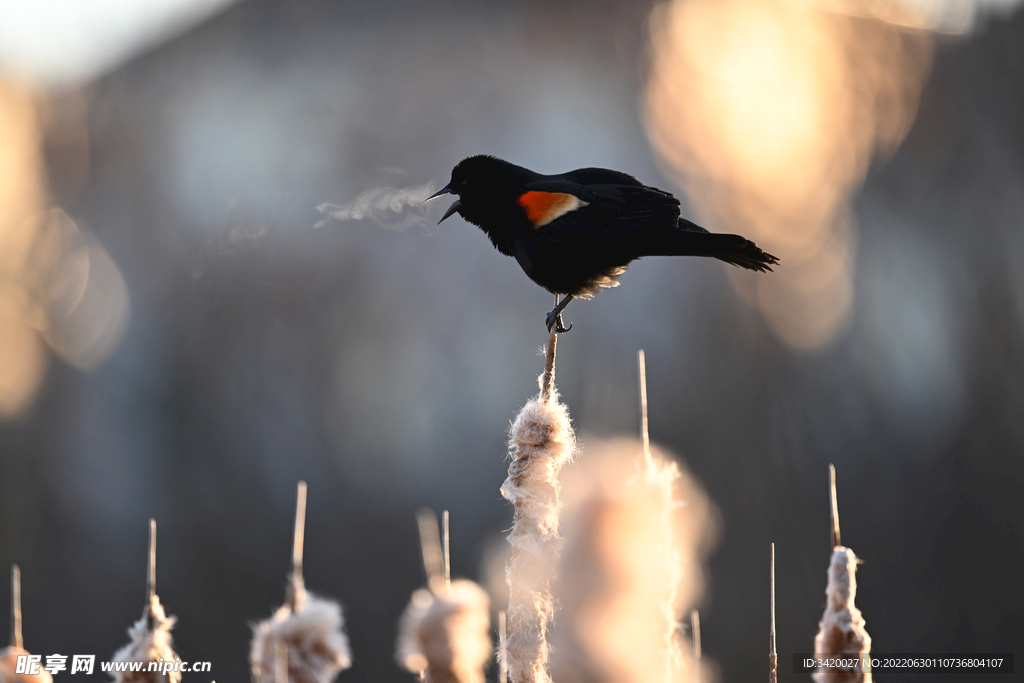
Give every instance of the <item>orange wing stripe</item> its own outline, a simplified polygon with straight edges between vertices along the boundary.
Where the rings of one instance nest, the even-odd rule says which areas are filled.
[[[518,198],[518,202],[535,228],[539,228],[549,223],[568,212],[587,204],[572,194],[564,193],[556,193],[537,191],[530,191],[523,194]]]

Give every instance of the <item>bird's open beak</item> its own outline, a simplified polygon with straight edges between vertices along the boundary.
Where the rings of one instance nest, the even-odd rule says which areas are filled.
[[[446,185],[438,191],[423,201],[429,201],[442,195],[446,194],[451,193],[450,185]]]
[[[439,224],[455,213],[462,205],[461,200],[456,200],[449,208],[438,223]],[[452,193],[450,186],[447,185],[440,190],[426,199],[425,202],[445,194]]]
[[[462,205],[461,200],[456,200],[449,208],[438,223],[439,224],[455,213]]]

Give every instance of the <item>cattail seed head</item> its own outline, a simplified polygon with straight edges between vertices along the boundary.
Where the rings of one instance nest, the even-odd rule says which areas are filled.
[[[856,568],[860,561],[851,549],[839,546],[832,551],[826,591],[827,603],[815,640],[815,658],[848,655],[851,659],[869,655],[871,646],[871,639],[865,628],[865,621],[854,603],[856,594]],[[818,683],[870,683],[872,679],[871,673],[858,666],[848,669],[833,669],[814,673],[813,678]]]
[[[562,683],[684,683],[695,680],[698,666],[690,654],[692,648],[682,649],[677,624],[681,615],[695,605],[702,592],[706,559],[715,535],[716,521],[714,510],[702,489],[669,455],[652,448],[649,457],[644,456],[641,442],[631,439],[586,441],[581,461],[564,475],[565,540],[555,592],[560,609],[552,637],[554,678]]]
[[[344,632],[341,606],[336,602],[316,596],[303,590],[301,598],[295,602],[302,606],[294,611],[287,604],[278,609],[272,617],[255,625],[250,654],[250,663],[255,683],[274,683],[279,651],[287,657],[287,678],[290,683],[330,683],[339,672],[352,664],[348,640]]]
[[[172,638],[170,632],[176,621],[175,617],[167,617],[158,597],[154,594],[151,599],[150,605],[143,617],[129,628],[130,642],[115,653],[111,660],[117,662],[146,662],[175,661],[178,657],[172,648]],[[177,671],[144,671],[134,671],[114,672],[114,680],[118,683],[180,683],[181,673]]]
[[[546,633],[554,611],[550,587],[557,560],[560,540],[558,535],[560,510],[558,474],[562,467],[572,460],[575,450],[575,438],[566,407],[557,400],[553,385],[548,394],[529,401],[519,413],[510,430],[510,453],[512,457],[508,477],[501,488],[502,495],[515,506],[513,527],[508,539],[513,551],[507,570],[510,600],[507,612],[508,632],[506,645],[509,671],[512,683],[547,683],[551,680],[547,672],[548,648]]]
[[[40,666],[39,673],[35,674],[16,673],[18,657],[28,655],[27,651],[22,648],[13,645],[6,648],[0,649],[0,683],[52,683],[52,676]]]
[[[454,580],[449,587],[436,594],[426,590],[416,590],[400,622],[396,659],[400,665],[415,673],[424,672],[426,681],[433,683],[483,683],[485,666],[493,652],[489,631],[489,600],[487,594],[474,582],[466,580]]]

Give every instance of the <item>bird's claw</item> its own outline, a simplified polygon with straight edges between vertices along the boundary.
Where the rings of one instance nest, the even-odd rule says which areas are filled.
[[[567,332],[572,329],[573,324],[572,323],[566,328],[562,320],[561,312],[557,312],[553,310],[546,315],[546,325],[549,333],[553,331],[558,334],[561,334]]]

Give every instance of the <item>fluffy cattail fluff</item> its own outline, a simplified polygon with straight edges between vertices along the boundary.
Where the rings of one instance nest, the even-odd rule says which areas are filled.
[[[566,407],[558,401],[556,392],[552,386],[550,396],[533,399],[526,404],[516,418],[510,431],[510,452],[512,459],[508,477],[501,488],[502,495],[515,506],[513,527],[508,539],[513,551],[507,569],[510,598],[507,614],[508,632],[506,645],[509,672],[512,683],[549,683],[547,664],[549,650],[546,634],[553,612],[550,584],[557,561],[559,546],[559,516],[560,508],[558,475],[561,468],[572,459],[575,449],[575,439]]]
[[[46,664],[44,659],[37,674],[23,674],[16,673],[18,656],[29,654],[25,649],[12,645],[0,651],[0,683],[52,683],[52,676],[41,667]]]
[[[702,593],[705,573],[704,562],[715,536],[716,514],[701,487],[668,456],[655,449],[645,460],[640,442],[629,439],[587,442],[580,463],[565,474],[565,542],[555,592],[561,611],[553,632],[553,678],[561,683],[649,683],[662,682],[683,683],[697,680],[697,663],[692,660],[692,648],[681,648],[677,626],[682,611],[693,607]]]
[[[436,595],[427,589],[414,592],[410,603],[400,620],[396,656],[398,664],[415,673],[423,672],[428,683],[484,683],[484,666],[494,652],[489,633],[489,600],[486,592],[475,583],[468,580],[456,580]]]
[[[287,678],[288,683],[329,683],[342,670],[352,665],[348,640],[343,630],[343,619],[340,605],[336,602],[313,595],[300,588],[294,611],[289,603],[279,608],[272,617],[253,626],[254,633],[251,645],[250,662],[254,683],[276,683],[276,668],[286,662],[278,662],[278,653],[286,656]]]
[[[854,552],[848,548],[837,546],[833,552],[829,568],[826,592],[827,605],[815,639],[815,658],[840,655],[856,658],[870,654],[871,639],[865,628],[865,621],[854,603],[856,594],[856,567],[859,561]],[[817,683],[870,683],[872,679],[870,671],[862,671],[860,666],[847,669],[834,669],[817,672],[812,676]]]
[[[150,606],[142,618],[129,629],[130,642],[113,654],[112,661],[119,662],[174,662],[179,659],[172,647],[172,640],[170,632],[176,621],[175,617],[167,617],[157,595],[152,595]],[[114,680],[118,683],[179,683],[182,673],[172,670],[165,672],[161,669],[157,671],[147,671],[148,665],[144,664],[141,671],[114,672]]]

